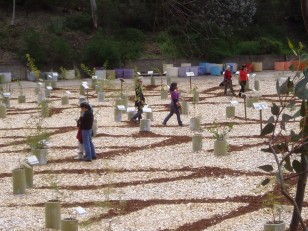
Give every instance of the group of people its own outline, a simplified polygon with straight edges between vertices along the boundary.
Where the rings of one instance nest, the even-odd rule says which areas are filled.
[[[77,134],[77,138],[79,143],[79,150],[77,159],[83,160],[88,162],[96,159],[96,154],[94,146],[92,140],[92,128],[94,119],[93,110],[88,102],[82,102],[80,105],[81,111],[81,115],[77,122],[78,130]],[[177,83],[172,82],[169,89],[171,101],[170,104],[170,111],[161,124],[167,125],[167,123],[172,116],[176,113],[177,121],[179,126],[183,126],[181,119],[180,112],[181,106],[179,100],[181,99]],[[135,91],[135,106],[137,109],[137,113],[132,117],[131,122],[139,123],[142,118],[143,107],[145,104],[145,99],[142,88],[142,84],[143,78],[139,77],[136,82]],[[248,76],[246,64],[242,66],[239,72],[239,81],[241,88],[239,94],[240,97],[242,97],[245,91],[246,81],[248,80]],[[227,92],[227,88],[230,88],[231,93],[235,96],[235,94],[232,85],[232,76],[230,66],[227,66],[224,75],[224,96]],[[85,151],[85,157],[83,154]]]
[[[230,90],[233,96],[237,96],[236,95],[234,92],[232,84],[232,74],[230,69],[231,69],[229,65],[227,65],[224,74],[224,78],[222,86],[223,84],[224,86],[224,95],[228,94],[227,93],[227,89],[230,88]],[[241,68],[239,72],[239,81],[241,88],[239,94],[240,97],[242,97],[245,90],[246,83],[248,79],[248,74],[246,65],[244,63]]]

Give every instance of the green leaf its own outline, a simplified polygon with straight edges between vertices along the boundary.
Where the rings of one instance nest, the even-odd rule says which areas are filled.
[[[268,119],[267,123],[274,123],[275,121],[274,116],[272,116]]]
[[[290,40],[289,38],[288,41],[288,45],[290,49],[294,49],[294,46]]]
[[[269,172],[271,172],[275,169],[271,166],[273,165],[261,165],[263,166],[259,166],[258,168],[264,171]]]
[[[303,99],[308,100],[308,87],[307,85],[308,81],[308,77],[307,77],[305,78],[304,78],[297,83],[295,87],[295,93],[296,95],[299,99]]]
[[[270,123],[268,124],[266,124],[264,128],[263,128],[261,132],[261,136],[264,136],[273,132],[275,128],[274,124]]]
[[[267,178],[261,182],[262,187],[263,186],[265,186],[271,181],[269,180],[271,179]]]
[[[287,171],[292,172],[293,172],[293,169],[291,165],[290,157],[287,157],[285,160],[285,165],[284,166]]]
[[[272,114],[277,116],[278,115],[280,110],[279,106],[277,106],[274,102],[273,105],[271,108],[271,112]]]
[[[297,142],[300,138],[301,137],[297,134],[292,130],[291,129],[290,136],[292,142]]]
[[[304,47],[302,43],[303,42],[299,42],[299,48],[301,51]]]
[[[293,168],[296,172],[297,173],[303,172],[302,171],[301,162],[297,160],[294,160],[292,163]]]
[[[286,107],[292,110],[293,109],[294,109],[296,104],[295,100],[292,100],[289,104],[288,103]]]
[[[266,124],[266,125],[262,130],[260,135],[263,136],[269,134],[273,132],[275,128],[274,124],[270,123]]]
[[[289,66],[289,70],[291,71],[295,71],[295,67],[293,63]]]
[[[293,117],[287,114],[283,114],[282,116],[282,120],[285,122],[286,122],[292,119]]]
[[[308,53],[305,53],[301,55],[301,62],[308,61]]]

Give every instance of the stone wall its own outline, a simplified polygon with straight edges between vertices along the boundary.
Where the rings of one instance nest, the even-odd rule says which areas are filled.
[[[181,63],[191,63],[192,66],[198,66],[202,62],[209,62],[205,60],[191,59],[142,59],[138,60],[130,61],[126,63],[125,68],[129,68],[133,69],[137,68],[137,70],[142,72],[147,71],[154,70],[154,68],[158,68],[162,71],[164,62],[166,64],[172,64],[175,66],[181,66]],[[239,66],[244,63],[258,62],[262,62],[263,66],[263,70],[274,70],[274,63],[278,61],[283,61],[292,60],[292,57],[280,55],[248,55],[246,56],[237,56],[225,58],[222,62],[225,63],[229,62],[232,63],[237,63]],[[12,72],[12,80],[18,79],[23,80],[27,79],[27,70],[25,66],[18,64],[0,63],[0,72]]]
[[[6,64],[0,63],[0,73],[3,72],[11,72],[12,80],[25,80],[27,77],[26,67],[22,65],[18,64]]]
[[[174,64],[174,66],[181,66],[181,63],[191,63],[192,66],[198,66],[199,63],[206,62],[210,62],[205,60],[191,59],[143,59],[141,60],[136,60],[126,63],[125,68],[133,68],[137,67],[138,72],[139,71],[147,71],[152,70],[156,67],[158,67],[162,70],[163,63],[170,64]],[[222,62],[222,63],[226,63],[228,62],[233,63],[237,63],[239,66],[245,63],[258,62],[262,62],[263,66],[263,70],[274,70],[274,63],[280,61],[285,61],[292,60],[292,56],[276,55],[247,55],[243,56],[237,56],[225,58]]]

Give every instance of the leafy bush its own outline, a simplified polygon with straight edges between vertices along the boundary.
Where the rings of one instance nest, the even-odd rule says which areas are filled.
[[[135,59],[141,56],[143,49],[144,51],[145,38],[146,38],[143,32],[137,29],[132,28],[129,28],[121,30],[116,34],[116,39],[119,40],[119,48],[122,61],[123,61],[131,59]]]
[[[235,49],[235,53],[241,55],[250,55],[259,54],[260,52],[260,45],[259,41],[255,41],[254,40],[250,41],[244,41],[237,44]]]
[[[47,62],[47,53],[46,48],[44,44],[44,40],[39,32],[36,31],[32,29],[22,34],[22,41],[23,45],[19,51],[19,53],[23,60],[25,60],[24,56],[26,55],[24,54],[30,54],[33,59],[35,60],[36,64],[39,68],[46,64]]]
[[[110,69],[115,67],[119,67],[119,66],[121,62],[119,47],[119,43],[109,38],[107,38],[101,35],[96,35],[94,38],[87,43],[84,49],[84,63],[91,66],[102,66],[108,59],[109,67]]]
[[[72,30],[78,30],[86,33],[91,32],[92,28],[93,28],[92,23],[92,19],[91,15],[87,14],[82,14],[73,16],[67,18],[66,23],[66,27]]]
[[[49,52],[50,54],[49,56],[51,61],[55,64],[61,65],[65,64],[64,65],[70,64],[68,63],[71,62],[72,54],[73,53],[71,48],[67,41],[61,37],[56,36],[56,37],[51,40],[50,44],[50,48]]]
[[[57,17],[58,18],[54,18],[51,22],[49,26],[50,31],[54,33],[59,35],[63,33],[64,28],[65,24],[65,20],[63,18]]]
[[[268,38],[262,37],[260,40],[260,53],[263,54],[280,54],[282,50],[282,43],[281,43],[277,41],[272,40]]]
[[[157,37],[156,41],[158,44],[163,55],[167,57],[174,58],[179,57],[181,54],[179,50],[177,48],[175,40],[165,32],[161,32]]]

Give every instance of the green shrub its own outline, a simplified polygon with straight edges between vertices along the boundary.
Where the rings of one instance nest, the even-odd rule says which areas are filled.
[[[235,53],[239,55],[255,55],[260,54],[260,45],[259,41],[255,41],[253,40],[251,41],[245,41],[238,43],[235,47]]]
[[[262,37],[260,40],[260,53],[263,54],[280,54],[282,51],[282,46],[283,46],[281,42],[275,41],[268,38]]]
[[[108,60],[110,70],[111,69],[119,66],[121,62],[119,47],[119,43],[109,38],[107,38],[101,35],[96,35],[94,38],[87,43],[84,49],[84,58],[83,62],[88,65],[93,66],[101,66]]]
[[[50,23],[49,28],[51,32],[59,35],[63,33],[65,24],[65,20],[63,18],[57,17],[53,19]]]
[[[162,51],[163,56],[173,58],[179,57],[181,56],[181,52],[180,51],[177,47],[175,39],[168,35],[169,34],[165,32],[161,32],[157,37],[156,42],[158,43],[161,53]]]
[[[19,54],[25,62],[25,54],[30,54],[31,56],[35,61],[35,62],[39,69],[47,63],[47,52],[46,47],[44,43],[44,39],[40,33],[32,29],[22,34],[22,45],[19,51]]]
[[[71,61],[72,63],[72,52],[73,52],[70,46],[66,40],[61,37],[56,36],[56,37],[51,40],[49,49],[49,53],[50,61],[54,63],[54,64],[63,65],[67,66]]]
[[[144,50],[144,46],[146,37],[143,32],[137,29],[131,28],[126,28],[128,29],[124,29],[117,32],[115,37],[119,42],[120,53],[121,59],[122,61],[139,58]]]
[[[72,30],[78,30],[87,33],[92,31],[93,26],[92,19],[91,15],[87,14],[79,14],[81,15],[77,15],[69,17],[66,20],[66,27]]]

